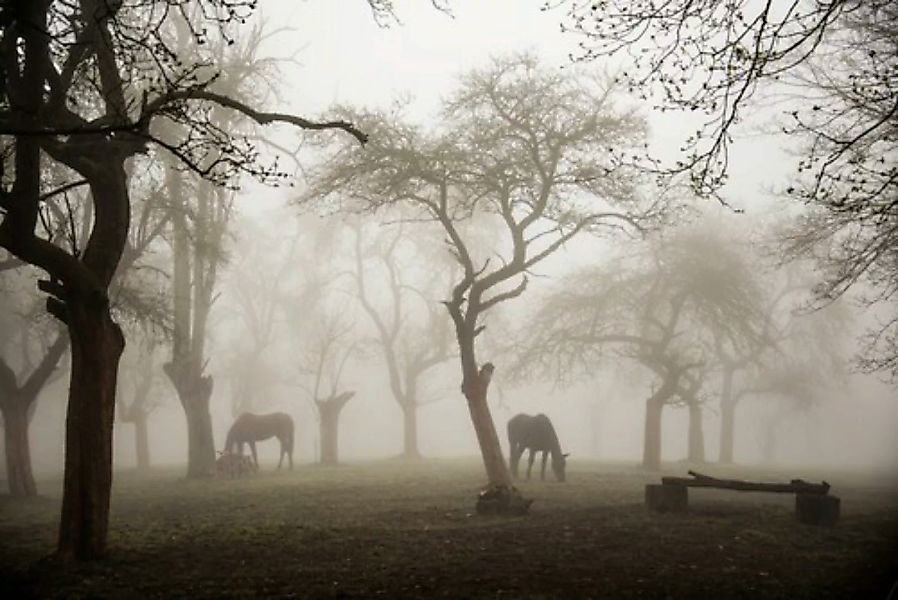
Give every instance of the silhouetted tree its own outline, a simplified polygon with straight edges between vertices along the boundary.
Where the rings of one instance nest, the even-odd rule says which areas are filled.
[[[28,365],[16,372],[4,356],[0,354],[0,413],[3,419],[7,479],[10,495],[22,497],[36,496],[37,490],[32,470],[29,435],[29,428],[38,395],[50,380],[68,346],[68,338],[64,332],[59,332],[52,343],[42,348],[41,354],[36,364]],[[27,353],[27,347],[32,343],[25,335],[18,339],[20,345],[18,349]],[[23,322],[20,327],[28,327]]]
[[[442,225],[448,248],[462,269],[446,305],[453,322],[460,355],[462,385],[491,489],[501,498],[516,498],[486,398],[494,365],[477,359],[476,339],[484,330],[484,319],[491,309],[524,293],[528,272],[578,234],[646,226],[664,205],[645,205],[636,191],[637,182],[619,158],[629,149],[642,145],[644,124],[638,116],[615,105],[613,88],[570,71],[558,72],[544,68],[530,55],[497,60],[487,68],[469,72],[444,105],[441,124],[429,130],[409,123],[400,115],[346,112],[372,133],[372,141],[363,153],[347,146],[319,170],[306,197],[309,202],[328,198],[349,199],[371,209],[403,203],[413,209],[413,217]],[[475,217],[496,220],[504,239],[495,249],[496,261],[474,255],[464,224]]]
[[[67,422],[65,478],[58,549],[63,558],[95,558],[105,551],[111,481],[112,428],[118,363],[124,344],[123,333],[110,314],[109,288],[125,249],[131,209],[126,162],[153,142],[175,155],[188,168],[218,182],[232,181],[237,173],[248,173],[267,181],[277,177],[277,169],[260,165],[253,145],[216,126],[209,107],[238,112],[262,125],[281,121],[305,129],[343,129],[363,141],[366,137],[344,121],[320,123],[289,115],[259,111],[213,89],[217,76],[216,62],[202,47],[212,37],[226,33],[229,23],[244,19],[255,2],[211,0],[144,0],[128,3],[117,2],[42,0],[5,5],[0,47],[4,81],[0,103],[0,135],[14,146],[14,158],[5,166],[0,205],[0,245],[21,260],[41,268],[49,277],[38,285],[48,296],[47,309],[67,326],[71,343],[72,363]],[[42,189],[41,173],[44,159],[66,165],[73,175],[62,187],[83,186],[89,190],[93,216],[89,234],[75,254],[42,236],[37,226],[43,197],[54,192]],[[171,28],[176,22],[189,30],[193,54],[179,54],[172,43]],[[177,124],[178,137],[168,137],[154,125],[160,118]]]

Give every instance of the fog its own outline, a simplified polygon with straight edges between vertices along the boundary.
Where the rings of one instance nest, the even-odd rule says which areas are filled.
[[[0,548],[0,567],[39,552],[33,533],[63,505],[59,555],[88,559],[106,555],[107,520],[120,552],[146,552],[122,524],[146,506],[178,521],[213,496],[223,503],[206,524],[211,545],[225,545],[223,517],[242,510],[266,527],[309,527],[353,557],[384,518],[383,532],[465,531],[470,514],[448,490],[460,489],[481,513],[564,515],[532,526],[530,542],[580,526],[578,544],[616,527],[631,538],[677,526],[636,512],[660,477],[690,473],[833,487],[870,519],[846,522],[851,534],[808,542],[851,554],[858,539],[888,545],[898,471],[894,107],[894,49],[877,24],[898,20],[888,4],[841,15],[793,66],[777,32],[756,31],[771,47],[757,68],[737,39],[725,69],[708,49],[725,41],[715,7],[681,39],[669,25],[629,38],[627,3],[341,0],[337,2],[268,0],[252,11],[239,2],[205,31],[203,10],[161,17],[139,7],[109,35],[108,61],[65,54],[80,43],[81,6],[52,3],[47,76],[25,89],[36,42],[9,17],[2,40],[13,92],[3,91],[0,220],[0,399],[5,437],[0,485],[9,498],[47,497],[51,502],[36,512],[0,498],[0,534],[19,541]],[[766,517],[782,528],[783,503],[697,505],[720,531],[720,552]],[[564,488],[518,479],[517,456],[536,443]],[[15,567],[21,591],[115,594],[88,581],[38,584],[21,560]],[[518,414],[549,416],[547,439],[518,447],[505,425]],[[764,588],[771,565],[746,555],[733,559],[760,595],[800,591],[801,584]],[[634,575],[637,590],[667,597],[706,593],[705,585],[647,587]],[[497,521],[471,545],[482,551],[520,525]],[[329,573],[309,596],[342,595],[336,579],[354,571]],[[509,590],[540,595],[551,576]],[[450,587],[390,588],[398,598]],[[242,593],[276,595],[254,577]],[[377,585],[366,580],[345,589],[370,596]],[[865,577],[845,570],[834,589]],[[782,31],[807,33],[786,14]],[[330,507],[359,516],[331,521]],[[21,112],[22,97],[46,107]],[[769,537],[803,541],[792,529]],[[124,198],[111,211],[102,194]],[[119,330],[125,343],[115,376]],[[866,42],[891,51],[860,52]],[[888,579],[879,561],[876,585]]]
[[[577,38],[562,34],[553,16],[518,2],[453,2],[451,17],[423,3],[397,2],[399,21],[381,27],[364,7],[335,3],[267,2],[254,19],[273,33],[258,49],[259,56],[285,60],[276,95],[283,109],[314,114],[335,105],[386,107],[400,98],[410,98],[410,117],[425,124],[463,72],[492,58],[515,52],[535,52],[551,68],[571,69],[570,54],[577,54]],[[756,398],[740,407],[736,452],[740,463],[755,464],[772,457],[777,463],[891,471],[896,465],[898,443],[890,432],[898,417],[893,388],[873,376],[851,374],[835,389],[817,388],[813,405],[799,410],[776,398]],[[208,371],[216,382],[211,409],[215,440],[222,440],[233,419],[234,366],[250,332],[240,325],[239,289],[252,291],[273,280],[300,281],[308,264],[337,270],[329,247],[318,253],[305,248],[284,267],[284,248],[323,223],[295,205],[298,188],[270,188],[248,182],[235,198],[233,211],[208,336]],[[497,389],[492,404],[499,430],[512,414],[544,412],[552,417],[566,447],[576,458],[637,462],[642,442],[641,422],[651,378],[630,364],[622,375],[613,359],[569,385],[536,380],[520,386],[502,376],[505,361],[497,355]],[[784,213],[800,211],[776,195],[794,165],[786,138],[764,132],[778,118],[776,106],[753,115],[751,127],[733,144],[730,180],[722,192],[731,208],[708,202],[700,209],[726,221],[729,227],[748,233],[761,231]],[[386,372],[373,341],[375,330],[352,298],[345,300],[347,315],[368,347],[347,365],[343,386],[358,391],[340,420],[340,455],[352,461],[389,457],[401,453],[402,413],[390,394]],[[317,416],[295,359],[304,335],[290,325],[290,305],[278,300],[270,340],[265,348],[256,411],[285,411],[297,422],[297,460],[313,462],[318,458]],[[427,377],[428,397],[419,414],[421,452],[427,456],[477,455],[477,446],[465,405],[457,391],[459,373],[451,358]],[[558,276],[575,266],[604,261],[608,241],[577,239],[538,269],[539,278],[524,296],[503,307],[497,335],[526,328],[530,310]],[[175,393],[164,377],[158,377],[151,392],[156,404],[149,431],[153,465],[181,465],[186,455],[186,425]],[[62,463],[65,379],[59,379],[44,391],[32,424],[34,471],[45,476],[59,471]],[[670,118],[631,99],[648,117],[652,150],[667,159],[699,120],[681,116]],[[685,410],[671,409],[664,416],[663,456],[674,461],[685,456]],[[122,470],[134,466],[133,432],[128,424],[116,423],[114,463]],[[852,321],[842,340],[846,360],[851,357],[865,317],[848,300]],[[709,458],[714,461],[719,416],[713,408],[704,415]],[[127,394],[140,359],[125,356],[120,390]],[[771,420],[777,424],[776,449],[765,451],[764,429]],[[375,213],[361,218],[371,228],[389,217]],[[269,460],[276,454],[271,443],[262,445],[262,457]],[[622,67],[610,62],[602,68],[609,74]],[[345,216],[331,215],[320,219],[345,222]],[[352,296],[350,289],[333,292],[338,296]],[[445,299],[434,293],[428,300],[435,303]],[[502,339],[485,342],[502,348]],[[165,359],[161,348],[157,368]],[[403,260],[415,261],[414,251]]]

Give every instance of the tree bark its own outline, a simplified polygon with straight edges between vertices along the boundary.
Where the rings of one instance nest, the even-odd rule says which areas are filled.
[[[15,398],[2,404],[2,413],[3,419],[7,477],[10,495],[17,497],[32,497],[38,495],[32,471],[29,440],[29,428],[28,405]]]
[[[210,409],[210,402],[213,385],[212,377],[204,376],[192,380],[183,392],[179,391],[179,397],[185,412],[188,428],[188,459],[187,478],[205,478],[210,476],[215,462],[215,448]]]
[[[72,366],[66,425],[66,445],[64,487],[58,551],[63,558],[93,559],[105,552],[112,476],[112,438],[118,365],[124,346],[124,338],[118,325],[112,321],[106,302],[72,302],[67,302],[67,315],[71,344]]]
[[[414,400],[408,401],[401,405],[403,416],[403,432],[404,438],[403,453],[403,457],[408,458],[421,458],[418,443],[418,431],[417,412],[418,406]]]
[[[644,438],[643,465],[644,469],[655,470],[660,469],[661,461],[662,417],[664,402],[657,397],[657,395],[654,395],[646,401],[646,412]]]
[[[702,409],[700,404],[693,402],[688,405],[689,417],[688,440],[688,461],[695,463],[701,463],[705,462],[705,447],[703,429]]]
[[[732,385],[733,375],[732,370],[726,369],[723,375],[723,384],[721,400],[721,424],[719,458],[719,462],[723,464],[732,464],[734,461],[734,427],[736,406],[736,402],[732,393]]]
[[[487,394],[494,366],[490,363],[486,363],[476,375],[471,376],[468,384],[463,386],[471,418],[481,451],[487,476],[491,485],[507,488],[512,487],[512,478],[507,464],[504,458],[487,400]]]

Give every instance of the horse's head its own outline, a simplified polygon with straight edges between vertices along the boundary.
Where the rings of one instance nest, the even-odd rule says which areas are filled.
[[[559,482],[564,482],[566,477],[566,461],[569,453],[553,455],[552,468]]]

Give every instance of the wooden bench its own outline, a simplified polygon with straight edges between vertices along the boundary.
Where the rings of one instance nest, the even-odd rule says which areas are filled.
[[[662,477],[662,484],[647,484],[645,490],[645,501],[648,508],[661,512],[686,510],[688,503],[688,488],[694,487],[778,493],[795,493],[796,514],[799,521],[809,524],[831,526],[837,522],[840,514],[840,499],[829,494],[830,486],[825,480],[819,484],[811,483],[796,478],[787,483],[760,483],[711,477],[689,470],[690,478],[678,477]]]

